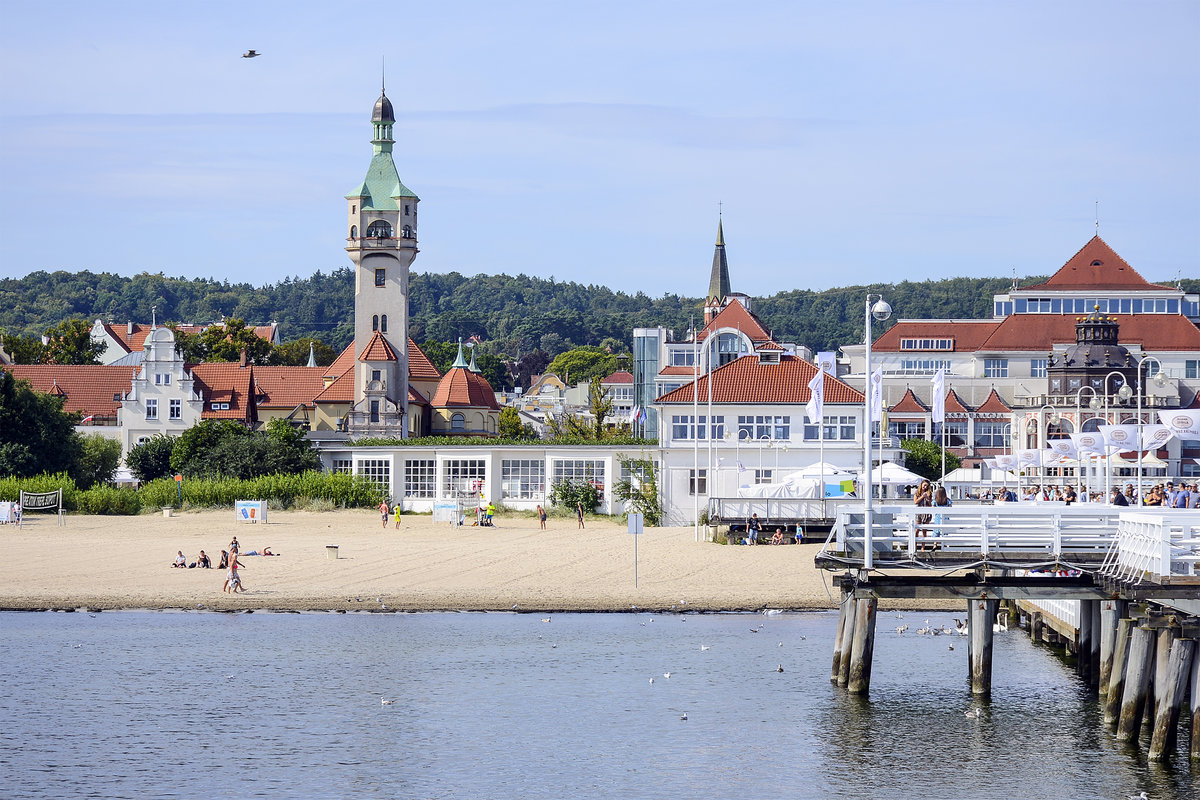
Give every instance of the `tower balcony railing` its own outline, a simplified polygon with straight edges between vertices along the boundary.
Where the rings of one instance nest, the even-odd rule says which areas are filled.
[[[406,236],[392,237],[347,237],[348,246],[352,248],[373,249],[393,249],[397,247],[416,247],[417,241],[415,233]]]

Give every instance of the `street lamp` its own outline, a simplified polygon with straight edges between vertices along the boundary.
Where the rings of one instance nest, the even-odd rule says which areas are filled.
[[[1051,405],[1045,404],[1039,410],[1039,446],[1043,451],[1049,448],[1049,427],[1059,422],[1059,416]],[[1042,485],[1046,483],[1046,472],[1047,468],[1043,459],[1042,470]]]
[[[865,301],[864,312],[865,327],[864,336],[865,342],[864,383],[865,394],[864,445],[864,473],[863,477],[864,495],[863,515],[865,536],[864,543],[864,570],[873,569],[872,512],[871,451],[870,425],[872,420],[870,383],[871,369],[871,318],[881,321],[887,320],[891,316],[892,310],[891,306],[883,300],[881,295],[868,294]],[[876,302],[872,306],[872,297],[876,298]]]
[[[1144,356],[1138,364],[1137,381],[1137,415],[1138,437],[1137,492],[1137,505],[1143,505],[1143,491],[1142,487],[1143,469],[1142,463],[1144,442],[1142,441],[1144,385],[1142,367],[1148,361],[1152,361],[1156,366],[1154,381],[1160,388],[1166,385],[1167,381],[1162,372],[1162,365],[1158,358],[1151,356]],[[1129,397],[1129,386],[1125,382],[1118,391],[1118,396],[1125,400]]]
[[[1099,409],[1101,404],[1096,391],[1092,386],[1080,386],[1075,393],[1076,395],[1076,424],[1078,433],[1083,433],[1082,407],[1081,396],[1084,390],[1091,391],[1091,396],[1088,406],[1091,410],[1095,411]],[[1090,481],[1087,476],[1090,469],[1091,456],[1089,455],[1088,461],[1090,466],[1084,468],[1084,487],[1090,498]]]

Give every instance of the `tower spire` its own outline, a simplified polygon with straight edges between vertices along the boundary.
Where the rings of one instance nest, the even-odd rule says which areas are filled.
[[[462,338],[458,337],[458,347],[456,359],[451,366],[451,369],[456,368],[462,368],[469,369],[469,365],[464,358]]]
[[[719,217],[718,229],[707,297],[709,305],[719,304],[731,294],[731,290],[728,266],[723,235],[723,221]]]

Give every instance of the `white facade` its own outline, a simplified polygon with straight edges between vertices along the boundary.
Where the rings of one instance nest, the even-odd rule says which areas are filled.
[[[185,370],[183,361],[175,349],[174,335],[170,329],[161,327],[153,330],[145,341],[145,359],[132,381],[130,390],[122,399],[117,419],[123,453],[158,434],[177,436],[200,421],[203,409],[203,397],[194,390],[192,375]]]

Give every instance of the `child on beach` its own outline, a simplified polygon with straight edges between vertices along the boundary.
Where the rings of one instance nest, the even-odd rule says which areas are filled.
[[[537,512],[539,517],[540,527],[541,530],[546,530],[547,514],[543,507],[539,504],[537,507]]]

